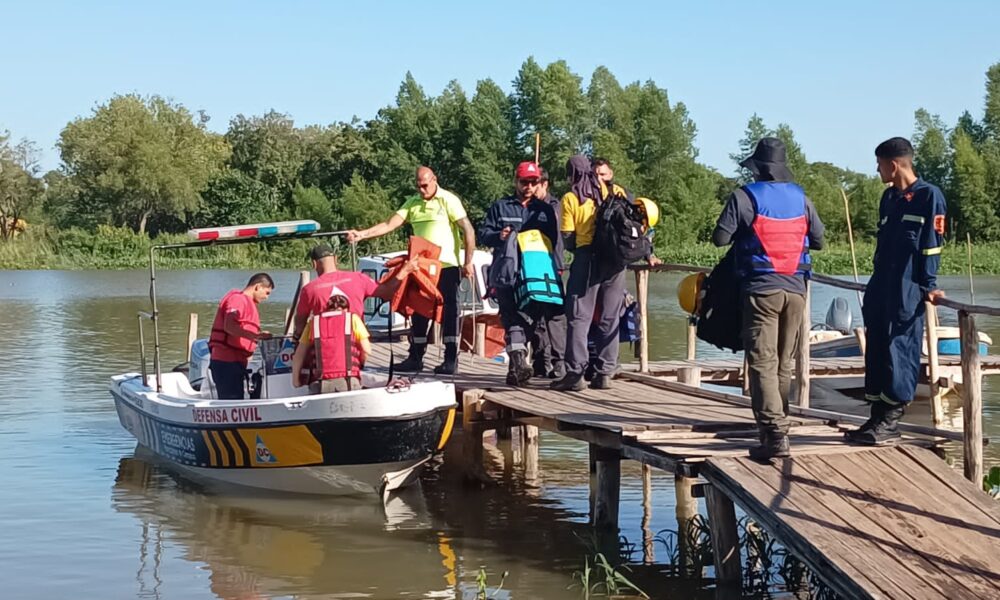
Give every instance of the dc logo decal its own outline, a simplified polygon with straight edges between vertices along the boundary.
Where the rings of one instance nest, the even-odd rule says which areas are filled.
[[[276,458],[264,443],[260,435],[256,435],[255,454],[256,463],[261,464],[276,463],[278,462]]]

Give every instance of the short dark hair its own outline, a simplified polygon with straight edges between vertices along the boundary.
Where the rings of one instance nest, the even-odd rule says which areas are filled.
[[[881,143],[876,147],[875,152],[876,157],[886,159],[894,159],[914,156],[914,149],[910,141],[902,137],[893,137]]]
[[[539,181],[542,182],[549,182],[549,176],[547,170],[541,167],[539,167]]]
[[[612,169],[611,163],[607,159],[600,157],[595,157],[592,161],[592,168],[596,168],[600,166],[606,166]]]
[[[330,296],[326,306],[326,310],[345,310],[349,308],[349,300],[346,296],[339,294]]]
[[[251,287],[258,284],[261,284],[269,288],[274,289],[275,285],[273,279],[266,273],[257,273],[251,276],[246,287]]]

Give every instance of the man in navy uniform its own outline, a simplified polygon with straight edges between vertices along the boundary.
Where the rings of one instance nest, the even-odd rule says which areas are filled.
[[[904,138],[896,137],[879,144],[875,150],[880,176],[883,182],[891,185],[884,193],[880,202],[876,252],[873,261],[873,271],[864,297],[863,312],[867,333],[865,397],[871,404],[870,419],[858,429],[844,434],[849,442],[867,445],[881,445],[895,442],[900,436],[897,425],[914,396],[920,367],[925,315],[924,301],[944,296],[944,291],[937,289],[936,278],[945,227],[946,203],[941,190],[919,178],[913,170],[913,145]]]

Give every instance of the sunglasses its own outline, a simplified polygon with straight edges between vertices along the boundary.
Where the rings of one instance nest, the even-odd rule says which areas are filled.
[[[520,185],[525,186],[532,185],[536,185],[540,184],[540,180],[538,179],[519,179],[518,182]]]

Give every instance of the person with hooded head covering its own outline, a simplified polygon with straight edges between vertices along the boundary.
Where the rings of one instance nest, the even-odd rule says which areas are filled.
[[[567,176],[570,189],[563,197],[561,203],[562,220],[560,225],[566,247],[574,253],[566,293],[567,335],[565,361],[565,375],[551,384],[551,389],[565,391],[578,391],[584,388],[584,372],[588,365],[587,339],[595,311],[599,306],[597,350],[595,365],[596,375],[589,386],[595,389],[609,389],[617,366],[619,345],[618,338],[619,321],[624,295],[625,270],[593,278],[591,269],[594,258],[592,243],[594,239],[598,207],[608,193],[597,177],[588,158],[582,155],[575,155],[567,162]]]
[[[749,451],[753,459],[790,456],[787,434],[789,425],[787,417],[791,377],[797,343],[809,343],[799,339],[803,314],[806,309],[806,283],[810,270],[810,249],[821,249],[823,242],[824,226],[802,188],[795,183],[786,163],[785,145],[778,138],[766,137],[759,141],[752,155],[739,164],[752,172],[754,182],[736,189],[728,199],[713,232],[713,242],[718,246],[733,244],[740,283],[743,320],[742,339],[747,358],[751,400],[761,444]]]
[[[898,423],[914,396],[920,369],[925,313],[925,300],[933,300],[945,294],[937,286],[936,278],[945,229],[946,201],[940,189],[918,177],[913,166],[913,147],[906,138],[896,137],[879,144],[875,149],[878,171],[883,182],[889,184],[880,201],[877,241],[872,274],[866,289],[862,310],[867,336],[865,359],[865,399],[871,403],[870,419],[858,429],[845,433],[848,442],[865,445],[884,445],[899,440]]]

